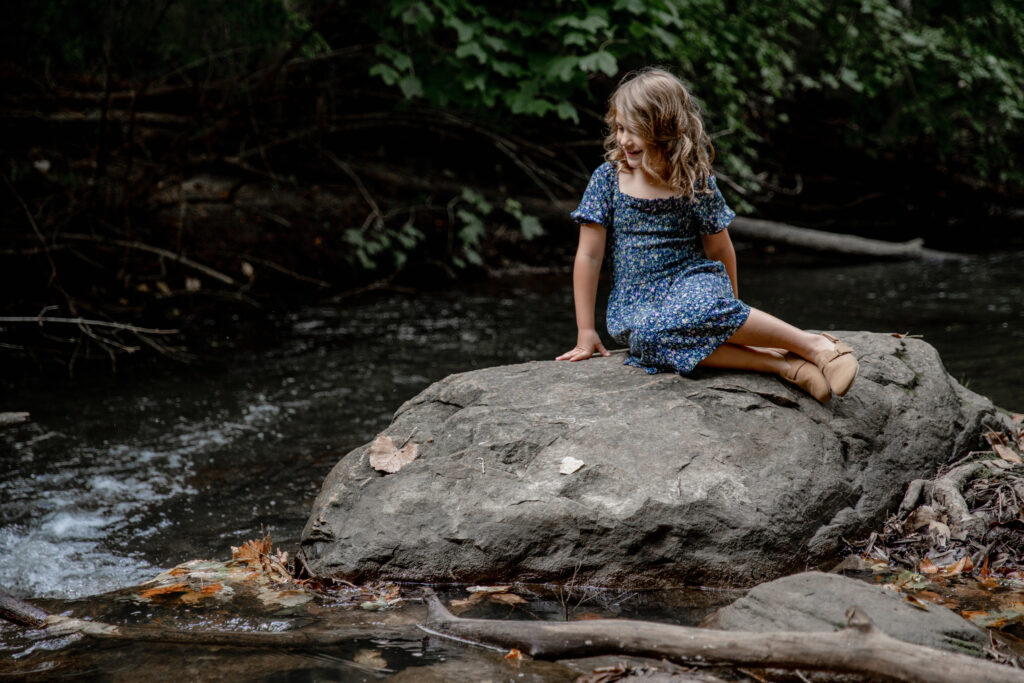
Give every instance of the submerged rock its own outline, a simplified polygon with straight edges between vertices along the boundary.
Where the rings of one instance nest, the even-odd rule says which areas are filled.
[[[846,610],[855,606],[865,613],[875,627],[892,637],[910,643],[978,656],[982,655],[989,642],[987,631],[964,619],[948,608],[930,603],[923,609],[907,601],[902,593],[839,575],[816,572],[806,572],[762,584],[754,588],[744,597],[712,614],[701,625],[706,627],[725,630],[765,632],[782,631],[830,632],[846,622]]]
[[[412,581],[570,581],[606,586],[663,586],[687,583],[751,585],[833,559],[843,537],[857,537],[878,524],[898,503],[907,481],[932,476],[938,465],[976,445],[981,419],[995,411],[990,401],[963,388],[946,373],[935,350],[923,341],[870,333],[846,333],[861,363],[860,375],[849,394],[823,406],[793,386],[766,374],[706,370],[687,378],[670,374],[651,375],[623,365],[621,354],[579,362],[534,362],[451,375],[403,404],[381,436],[389,436],[397,449],[418,445],[418,456],[395,473],[384,474],[369,465],[370,443],[349,452],[328,475],[303,532],[302,545],[312,571],[359,581],[381,578]]]

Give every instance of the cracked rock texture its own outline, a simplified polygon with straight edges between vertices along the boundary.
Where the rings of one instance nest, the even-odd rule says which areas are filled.
[[[742,598],[710,615],[701,625],[709,628],[738,631],[768,632],[785,631],[814,632],[829,632],[847,624],[846,611],[855,605],[869,618],[874,626],[892,637],[903,641],[980,657],[989,643],[988,633],[944,606],[929,603],[926,610],[907,602],[903,593],[842,576],[817,572],[806,572],[758,585]]]
[[[302,535],[302,547],[313,572],[360,582],[376,579],[415,581],[575,581],[600,586],[634,587],[688,584],[752,585],[832,560],[844,537],[855,538],[878,526],[912,479],[930,477],[939,465],[977,446],[981,422],[995,411],[990,401],[963,388],[946,373],[934,348],[922,341],[864,332],[839,333],[854,349],[862,370],[849,394],[824,405],[776,377],[752,373],[700,370],[691,377],[647,373],[622,365],[622,354],[575,363],[548,361],[489,368],[446,377],[401,406],[384,432],[398,445],[418,443],[420,456],[394,475],[371,469],[367,444],[348,453],[327,476]],[[570,455],[585,464],[573,474],[559,474],[560,462]]]

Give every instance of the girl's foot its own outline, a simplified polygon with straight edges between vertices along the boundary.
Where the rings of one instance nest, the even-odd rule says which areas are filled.
[[[796,385],[811,395],[822,404],[828,402],[832,396],[832,390],[828,381],[824,374],[820,371],[816,365],[794,353],[788,352],[782,357],[786,364],[786,369],[779,375],[784,379]]]
[[[857,375],[859,366],[851,347],[828,333],[822,333],[822,336],[832,343],[832,349],[816,356],[816,364],[827,381],[833,393],[838,396],[843,396],[849,389]]]

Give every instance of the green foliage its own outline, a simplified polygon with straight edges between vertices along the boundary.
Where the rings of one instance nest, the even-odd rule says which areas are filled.
[[[718,0],[615,0],[600,5],[552,0],[509,4],[471,0],[391,0],[387,10],[368,20],[380,40],[371,74],[400,89],[405,99],[492,115],[552,116],[577,123],[584,108],[601,110],[611,79],[629,69],[652,63],[664,64],[693,84],[706,106],[708,121],[726,171],[757,189],[757,151],[765,139],[812,92],[848,113],[849,143],[872,151],[929,149],[938,161],[961,160],[990,181],[1024,183],[1024,170],[1012,150],[1024,143],[1024,6],[1009,0],[916,0],[908,13],[889,0],[791,0],[768,3],[723,3]]]
[[[458,227],[457,235],[458,243],[456,253],[451,255],[452,263],[463,269],[468,264],[483,266],[483,260],[479,250],[482,240],[486,234],[486,219],[494,216],[495,207],[483,195],[469,188],[464,187],[459,197],[453,200],[453,204],[460,203],[465,205],[455,211]],[[524,213],[520,201],[507,197],[502,210],[515,220],[520,232],[527,241],[545,233],[537,216]]]
[[[422,242],[425,236],[410,220],[396,229],[390,229],[383,226],[370,230],[349,229],[344,232],[342,238],[352,249],[349,260],[354,265],[368,271],[384,268],[400,269],[407,262],[409,254]],[[382,257],[390,259],[392,263],[386,263],[380,260]]]

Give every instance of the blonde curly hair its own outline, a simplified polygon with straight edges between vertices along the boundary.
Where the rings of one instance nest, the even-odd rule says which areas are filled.
[[[658,68],[646,68],[626,75],[611,96],[605,120],[609,127],[604,143],[606,160],[612,162],[622,172],[633,172],[626,162],[626,155],[616,142],[616,119],[620,116],[628,130],[645,141],[647,145],[641,159],[641,169],[654,179],[659,179],[676,193],[692,197],[698,193],[710,193],[708,180],[715,151],[701,119],[699,105],[679,79],[668,71]]]

